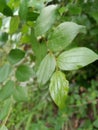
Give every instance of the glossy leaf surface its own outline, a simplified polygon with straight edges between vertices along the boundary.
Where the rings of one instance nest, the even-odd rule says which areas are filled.
[[[57,5],[51,5],[49,6],[48,6],[42,9],[42,10],[39,17],[38,18],[36,22],[35,31],[36,36],[38,36],[42,35],[49,30],[52,25],[53,24],[55,20],[56,14]]]
[[[98,55],[96,53],[89,49],[85,47],[77,47],[79,48],[75,48],[68,51],[66,51],[62,53],[61,54],[57,59],[57,63],[59,68],[63,70],[75,70],[85,66],[93,62],[98,59]]]
[[[40,65],[37,73],[38,81],[39,83],[43,85],[48,81],[55,69],[56,64],[55,57],[51,54],[49,52],[49,54],[45,56],[45,57],[42,61]]]
[[[65,23],[61,23],[54,31],[51,35],[48,42],[48,47],[49,45],[50,50],[55,51],[60,51],[64,49],[69,45],[71,44],[74,39],[77,35],[78,33],[83,32],[85,31],[85,27],[72,22],[63,22]]]
[[[67,81],[65,76],[64,73],[60,72],[61,71],[56,71],[52,76],[49,88],[50,92],[52,98],[59,108],[63,109],[65,107],[66,103],[65,103],[67,96],[69,88],[69,84],[68,81]]]

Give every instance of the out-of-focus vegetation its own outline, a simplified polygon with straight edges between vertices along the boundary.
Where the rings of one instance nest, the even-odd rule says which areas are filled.
[[[58,25],[64,22],[70,22],[75,23],[86,27],[86,29],[80,30],[81,34],[73,32],[77,34],[74,40],[73,34],[70,38],[72,38],[70,45],[65,48],[57,46],[61,52],[56,52],[55,55],[56,56],[63,52],[63,49],[68,50],[75,47],[81,47],[85,46],[91,49],[98,54],[98,0],[35,0],[0,0],[0,126],[0,130],[64,130],[98,130],[98,68],[98,60],[89,65],[85,67],[78,70],[66,71],[63,72],[66,76],[69,81],[69,91],[67,97],[62,98],[67,98],[63,110],[58,108],[57,105],[53,101],[50,95],[49,86],[51,74],[54,70],[53,65],[55,69],[55,62],[52,66],[48,71],[49,76],[45,75],[46,76],[42,75],[42,69],[37,73],[41,73],[38,80],[36,73],[42,60],[46,55],[47,53],[51,54],[50,50],[54,51],[56,50],[56,46],[51,46],[47,49],[48,40],[51,44],[51,35]],[[51,5],[55,5],[56,8],[49,8],[47,13],[45,9],[40,17],[40,11],[47,6],[48,7]],[[49,17],[46,18],[51,21],[46,21],[43,19],[48,13],[53,14]],[[54,62],[53,58],[50,58],[50,61]],[[44,68],[44,74],[45,72],[47,68]],[[36,40],[35,35],[38,36]],[[58,3],[59,7],[56,7]],[[41,22],[42,25],[38,24]]]

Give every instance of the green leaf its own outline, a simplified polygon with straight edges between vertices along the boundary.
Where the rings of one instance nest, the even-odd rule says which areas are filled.
[[[0,83],[5,81],[8,77],[11,71],[11,66],[8,64],[6,64],[1,67],[0,68]]]
[[[98,119],[96,120],[95,120],[93,124],[94,126],[94,127],[98,128]]]
[[[11,8],[7,5],[6,5],[3,11],[3,14],[7,16],[12,16],[13,14],[13,12]]]
[[[97,10],[95,11],[94,11],[90,13],[91,15],[96,21],[98,24],[98,10]]]
[[[45,57],[42,61],[38,69],[37,76],[38,78],[38,82],[42,85],[43,85],[48,81],[55,69],[56,63],[54,55],[49,53],[49,54],[45,56]]]
[[[40,0],[41,1],[34,0],[30,0],[28,4],[30,8],[31,7],[32,7],[33,4],[33,8],[39,10],[40,10],[45,6],[44,2],[46,1]]]
[[[67,7],[69,11],[70,14],[73,15],[77,15],[81,14],[82,10],[82,8],[78,6],[76,5],[78,4],[75,4],[69,3]]]
[[[35,57],[36,57],[35,65],[35,69],[38,69],[38,67],[40,63],[47,53],[47,47],[45,42],[39,43],[36,38],[34,34],[34,32],[32,29],[31,38],[32,48],[34,52]]]
[[[13,12],[9,6],[7,5],[6,0],[0,0],[0,12],[5,15],[8,16],[12,16],[13,14]]]
[[[0,12],[2,13],[6,5],[6,0],[0,0]]]
[[[23,25],[21,30],[22,34],[27,34],[28,31],[29,33],[29,26],[26,24]]]
[[[4,32],[0,32],[0,47],[4,45],[5,45],[5,44],[8,39],[8,33]]]
[[[19,49],[12,49],[9,54],[8,57],[8,59],[11,64],[15,64],[22,60],[23,59],[25,55],[24,51],[23,51]]]
[[[38,18],[39,14],[40,13],[34,12],[30,9],[29,10],[27,14],[27,21],[34,21]]]
[[[28,11],[28,0],[21,0],[20,5],[19,11],[19,15],[22,20],[26,20],[27,15]]]
[[[75,24],[77,23],[69,22],[63,22],[65,23],[61,23],[54,31],[51,35],[48,42],[48,47],[49,45],[50,50],[55,51],[60,51],[64,49],[69,45],[71,44],[74,39],[77,35],[78,33],[83,32],[85,31],[85,27],[80,25]]]
[[[2,19],[0,17],[0,29],[2,25]]]
[[[0,127],[0,130],[8,130],[7,127],[3,125],[4,126]]]
[[[28,92],[27,87],[16,86],[13,94],[14,99],[19,102],[23,101],[27,101],[28,99]]]
[[[40,10],[48,4],[46,3],[53,1],[51,0],[32,0],[28,1],[29,3],[29,7],[32,7],[32,5],[34,9]]]
[[[14,90],[14,82],[12,81],[8,81],[0,90],[0,101],[4,101],[6,99],[11,96]]]
[[[50,93],[52,98],[59,108],[63,109],[64,108],[66,104],[65,103],[67,96],[69,88],[69,84],[68,81],[67,81],[65,76],[64,73],[63,73],[60,71],[56,71],[52,76],[49,88]]]
[[[40,45],[36,47],[40,47],[37,49],[37,53],[35,54],[36,58],[35,64],[37,65],[35,66],[37,70],[42,60],[45,56],[47,53],[47,48],[45,43],[41,43],[43,44],[38,44]]]
[[[19,24],[20,20],[18,16],[15,16],[11,18],[10,25],[9,33],[11,34],[16,33],[16,32],[18,29]]]
[[[17,68],[16,73],[17,74],[15,74],[18,81],[25,81],[29,80],[32,76],[33,75],[33,71],[29,66],[25,65],[21,65]]]
[[[50,130],[50,127],[49,129],[46,127],[44,122],[39,121],[38,123],[32,123],[31,128],[30,126],[31,129],[29,130]]]
[[[77,47],[79,48],[75,48],[68,51],[66,51],[60,54],[60,55],[57,59],[57,63],[59,68],[63,70],[75,70],[85,66],[93,62],[98,59],[98,55],[96,53],[89,49],[84,47]]]
[[[5,100],[1,110],[0,111],[0,119],[1,121],[5,119],[8,114],[10,109],[11,109],[12,105],[12,100],[10,99],[6,99],[8,100]],[[4,130],[4,129],[3,128],[3,130]]]
[[[4,32],[3,32],[1,33],[0,34],[0,41],[5,42],[8,40],[8,33]]]
[[[57,5],[51,5],[49,6],[48,6],[42,9],[42,10],[39,17],[38,18],[36,22],[35,31],[35,35],[38,36],[45,34],[51,27],[52,26],[54,22],[56,17],[56,13]]]
[[[30,43],[30,35],[26,34],[24,35],[22,35],[21,40],[20,38],[21,43],[28,44],[26,43]]]

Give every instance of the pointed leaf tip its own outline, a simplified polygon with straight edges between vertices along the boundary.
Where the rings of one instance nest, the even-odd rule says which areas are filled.
[[[35,31],[36,36],[40,36],[44,34],[50,29],[54,22],[56,18],[56,10],[58,6],[56,5],[50,5],[46,7],[42,9],[42,10],[36,22]]]
[[[69,70],[67,71],[72,70],[76,70],[85,66],[97,60],[98,60],[98,55],[96,53],[89,49],[85,47],[79,47],[72,49],[64,52],[60,54],[58,58],[57,59],[57,63],[59,68],[63,70]]]
[[[54,51],[54,52],[63,50],[64,49],[69,45],[70,45],[77,35],[77,34],[82,32],[83,34],[85,31],[85,27],[81,25],[79,25],[73,22],[65,22],[63,23],[62,23],[58,26],[57,27],[51,35],[48,42],[48,46],[50,50]]]

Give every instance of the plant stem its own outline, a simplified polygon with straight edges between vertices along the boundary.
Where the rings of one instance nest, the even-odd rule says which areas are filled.
[[[2,123],[2,126],[5,125],[9,117],[12,110],[12,104],[11,106],[8,113],[6,117]]]

